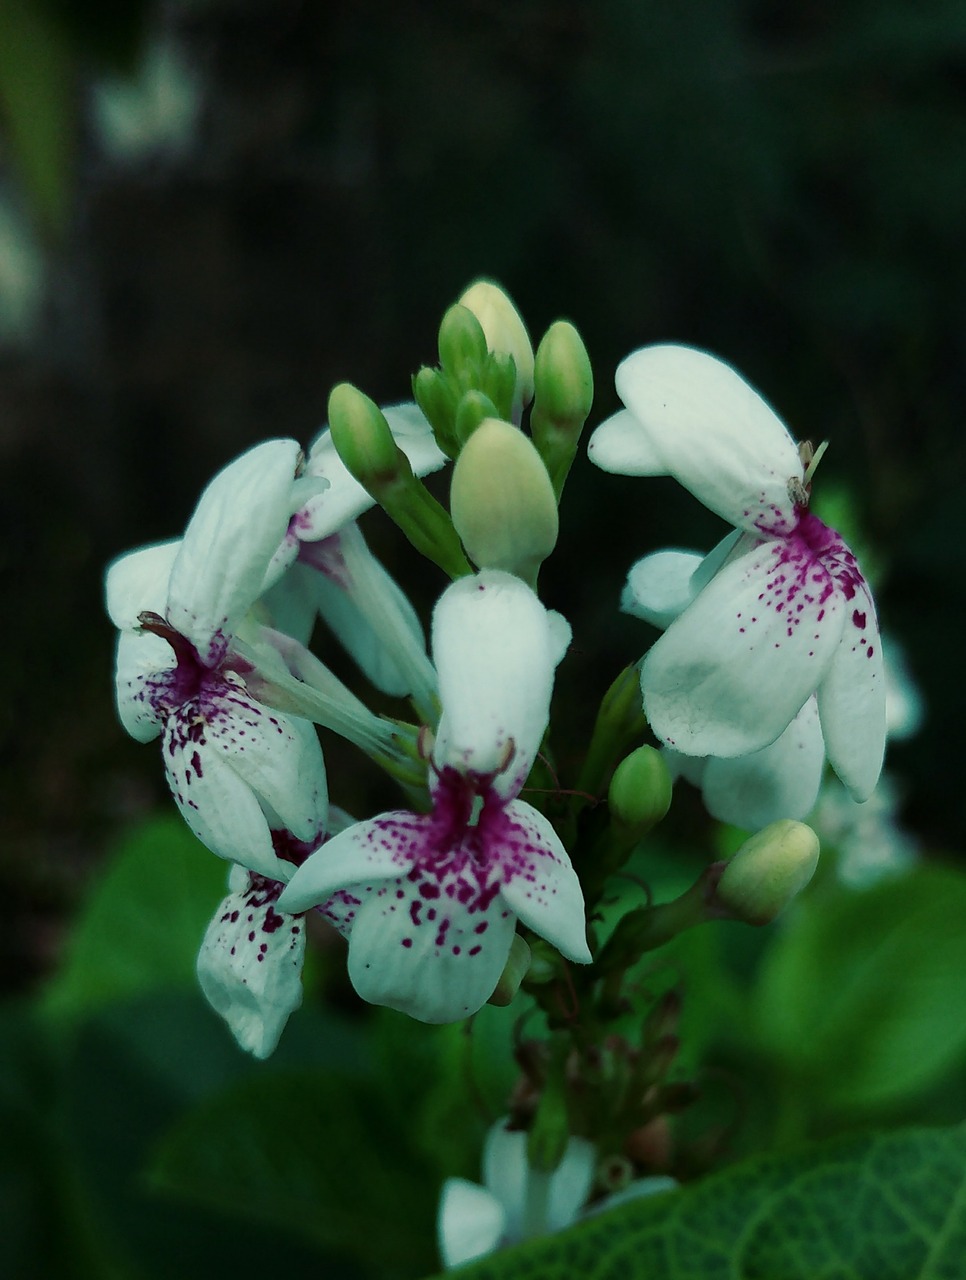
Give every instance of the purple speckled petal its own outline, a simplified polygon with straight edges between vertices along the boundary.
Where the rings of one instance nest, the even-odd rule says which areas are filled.
[[[515,928],[515,917],[496,894],[490,898],[468,867],[439,877],[432,875],[400,878],[385,885],[383,893],[371,896],[359,907],[350,936],[348,972],[357,993],[368,1002],[394,1008],[426,1023],[444,1023],[459,1020],[476,1012],[492,994],[507,962]]]
[[[645,711],[656,734],[669,745],[688,755],[733,757],[768,746],[785,730],[828,672],[841,637],[845,619],[842,586],[833,573],[835,566],[820,557],[828,552],[809,525],[802,536],[763,543],[727,563],[650,650],[641,668]]]
[[[737,527],[778,535],[791,531],[795,523],[795,509],[787,489],[789,478],[802,479],[803,469],[797,447],[772,409],[728,364],[702,351],[679,345],[657,345],[638,350],[622,362],[615,377],[619,396],[639,424],[647,446],[664,464],[664,469],[708,507]]]
[[[169,644],[159,637],[148,633],[140,634],[122,631],[118,637],[115,684],[118,716],[124,729],[137,741],[146,742],[156,738],[161,731],[163,716],[157,704],[170,683],[174,664],[174,654]]]
[[[855,585],[855,595],[846,602],[846,617],[841,643],[831,666],[818,691],[818,707],[828,757],[835,771],[856,801],[862,802],[870,796],[880,775],[886,741],[886,690],[882,649],[873,600],[863,579]]]
[[[181,540],[171,541],[147,546],[119,557],[109,565],[105,579],[105,595],[107,612],[115,626],[123,630],[137,630],[139,616],[142,611],[150,611],[160,614],[164,613],[172,567],[180,549]]]
[[[230,893],[221,903],[205,935],[197,961],[197,973],[203,993],[213,1008],[224,1018],[239,1045],[259,1059],[267,1058],[274,1050],[290,1014],[300,1006],[302,998],[301,975],[305,944],[304,921],[276,910],[280,884],[253,875],[242,890]]]
[[[194,834],[217,855],[274,879],[284,879],[289,871],[275,854],[268,820],[255,794],[218,749],[211,746],[205,721],[194,702],[190,701],[166,719],[162,741],[162,751],[167,779],[177,806]]]
[[[586,938],[585,906],[579,881],[564,847],[548,819],[530,805],[518,800],[510,803],[497,817],[499,834],[485,829],[486,815],[481,818],[481,834],[500,867],[504,882],[500,891],[503,899],[524,924],[549,942],[568,958],[579,963],[590,963],[591,957]]]
[[[207,486],[188,525],[170,577],[167,617],[172,626],[194,644],[203,663],[213,667],[222,659],[234,630],[260,594],[268,567],[284,539],[290,522],[299,448],[295,440],[271,440],[258,445],[225,467]]]
[[[236,773],[298,840],[311,840],[326,823],[327,797],[326,777],[321,748],[315,728],[306,721],[270,709],[252,699],[244,690],[224,682],[218,695],[205,698],[204,709],[207,720],[207,738],[210,749],[221,754]]]
[[[338,892],[350,889],[354,892],[357,885],[378,885],[382,882],[408,873],[422,844],[427,816],[396,810],[350,826],[333,837],[307,859],[293,874],[280,901],[281,909],[292,912],[302,912],[325,904]],[[337,920],[342,920],[347,913],[340,909]],[[349,924],[352,915],[350,903]]]
[[[602,422],[594,431],[588,444],[588,459],[604,471],[619,474],[654,477],[668,475],[667,467],[656,446],[639,422],[629,410],[623,409]]]
[[[440,769],[449,765],[464,773],[495,776],[493,787],[504,797],[514,797],[526,780],[547,724],[555,667],[560,655],[559,631],[534,593],[519,579],[502,571],[488,570],[451,583],[438,602],[433,617],[433,648],[443,712],[437,731],[434,759]]]
[[[705,807],[714,818],[749,830],[757,830],[782,818],[805,819],[816,805],[825,759],[825,746],[819,724],[816,698],[807,699],[802,709],[784,732],[768,747],[748,755],[729,759],[710,759],[705,762],[701,786]]]

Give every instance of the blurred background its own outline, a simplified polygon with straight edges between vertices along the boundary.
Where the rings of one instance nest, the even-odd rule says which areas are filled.
[[[898,821],[921,847],[957,859],[966,829],[960,746],[966,691],[959,669],[966,568],[963,553],[966,368],[966,6],[953,0],[812,0],[794,6],[758,0],[395,0],[189,0],[165,4],[123,0],[5,0],[0,8],[0,426],[4,693],[0,701],[0,894],[0,983],[16,1026],[63,957],[68,928],[111,850],[139,820],[170,812],[156,754],[125,738],[112,713],[112,630],[101,609],[104,563],[130,546],[180,533],[209,476],[249,445],[274,434],[310,440],[322,424],[330,386],[347,378],[381,402],[407,398],[410,374],[433,359],[440,314],[476,275],[494,276],[511,292],[536,339],[559,315],[580,327],[598,378],[593,424],[616,407],[611,371],[632,348],[668,338],[707,347],[733,363],[771,400],[796,437],[832,442],[816,484],[875,579],[883,626],[903,651],[926,715],[919,734],[889,751]],[[642,625],[612,614],[629,563],[661,544],[709,547],[721,532],[715,519],[670,484],[601,476],[578,464],[565,496],[563,541],[544,578],[546,600],[580,622],[568,681],[604,683],[644,645]],[[373,538],[425,609],[442,585],[378,529]],[[56,1069],[27,1033],[15,1032],[20,1086]],[[334,761],[335,781],[366,799],[363,783]],[[103,1064],[91,1048],[86,1070],[99,1079]],[[101,1258],[84,1274],[116,1274]]]

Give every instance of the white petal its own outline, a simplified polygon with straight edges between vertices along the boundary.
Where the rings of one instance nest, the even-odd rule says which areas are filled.
[[[562,1230],[575,1220],[582,1209],[591,1190],[596,1168],[597,1155],[595,1146],[584,1138],[570,1137],[562,1161],[551,1176],[547,1221],[547,1231],[552,1232]]]
[[[205,725],[192,703],[188,702],[165,722],[162,747],[166,776],[177,806],[194,834],[214,853],[274,879],[283,879],[286,874],[274,850],[269,822],[251,787],[237,774],[219,750],[210,748]]]
[[[669,550],[654,553],[638,561],[630,570],[621,600],[621,610],[639,618],[662,630],[677,618],[691,602],[695,593],[691,583],[693,574],[703,560],[699,552]]]
[[[492,1252],[501,1243],[505,1229],[505,1212],[497,1199],[486,1189],[461,1178],[450,1178],[444,1183],[439,1210],[437,1229],[440,1254],[444,1267],[452,1268]]]
[[[605,471],[621,474],[656,477],[668,474],[667,468],[660,453],[632,413],[625,409],[616,413],[599,425],[593,433],[588,445],[588,458]]]
[[[166,606],[171,570],[181,545],[180,540],[173,540],[139,549],[121,556],[111,563],[106,573],[105,590],[107,612],[115,626],[123,630],[135,630],[139,627],[138,616],[142,611],[151,611],[163,616]]]
[[[317,584],[319,580],[318,571],[307,564],[295,563],[276,584],[272,586],[259,603],[262,618],[266,619],[270,627],[296,640],[303,645],[308,645],[311,639],[318,611]]]
[[[219,752],[238,775],[281,822],[298,840],[309,841],[325,828],[327,804],[326,774],[320,745],[314,727],[304,720],[271,710],[251,698],[246,691],[228,686],[220,696],[208,698],[199,708],[207,721],[207,740],[211,750]]]
[[[843,600],[827,569],[807,549],[790,540],[765,542],[729,562],[659,639],[644,660],[641,673],[645,712],[655,733],[669,745],[689,755],[732,757],[767,747],[783,732],[824,678],[837,649],[844,622]]]
[[[271,440],[255,447],[224,468],[205,489],[187,529],[171,573],[167,614],[168,621],[195,645],[204,663],[213,665],[220,660],[236,627],[261,592],[267,570],[286,533],[292,512],[292,499],[299,445],[293,440]]]
[[[364,1001],[397,1009],[420,1021],[437,1024],[456,1021],[476,1013],[492,994],[506,964],[515,930],[515,918],[496,895],[486,907],[479,906],[479,886],[463,873],[455,871],[441,877],[434,874],[388,882],[381,894],[374,894],[359,907],[350,936],[348,970],[353,986]],[[459,898],[466,888],[472,895],[465,905]],[[439,893],[437,897],[425,897],[426,889]]]
[[[590,1192],[596,1168],[596,1149],[592,1143],[580,1137],[569,1137],[561,1162],[548,1178],[549,1185],[543,1222],[525,1222],[528,1185],[532,1179],[544,1176],[529,1167],[527,1156],[528,1136],[526,1132],[509,1130],[501,1120],[488,1133],[484,1148],[483,1167],[486,1186],[504,1207],[507,1215],[506,1231],[511,1240],[520,1240],[526,1235],[562,1230],[577,1218]]]
[[[150,741],[160,733],[164,717],[157,704],[166,690],[175,661],[173,651],[167,642],[154,634],[123,631],[118,636],[115,684],[118,716],[125,730],[139,742]]]
[[[503,1207],[506,1214],[506,1233],[508,1238],[516,1241],[522,1238],[523,1217],[527,1196],[527,1184],[530,1172],[527,1155],[528,1136],[526,1131],[509,1129],[505,1118],[498,1121],[488,1131],[483,1147],[482,1170],[485,1185]]]
[[[443,712],[437,731],[434,759],[439,769],[451,764],[461,772],[485,775],[500,773],[494,784],[505,797],[515,795],[527,777],[547,724],[555,666],[559,650],[559,626],[549,622],[546,610],[526,584],[509,574],[491,570],[460,579],[445,590],[436,607],[433,620],[433,648]]]
[[[300,1006],[302,999],[301,974],[305,944],[304,920],[277,912],[272,885],[258,878],[249,888],[228,895],[220,905],[206,933],[196,964],[200,985],[211,1006],[224,1018],[240,1046],[258,1058],[267,1058],[275,1048],[290,1014]]]
[[[729,523],[751,531],[786,532],[795,524],[794,505],[788,494],[788,480],[804,476],[797,447],[772,409],[729,365],[705,352],[678,345],[659,345],[641,349],[624,360],[617,370],[616,383],[619,396],[639,423],[647,448],[663,461],[666,471]]]
[[[334,893],[359,883],[376,883],[406,874],[412,868],[414,843],[421,837],[426,816],[396,810],[353,825],[334,836],[308,858],[293,874],[279,902],[280,909],[297,913],[324,904]]]
[[[309,474],[324,477],[331,486],[326,493],[312,499],[301,508],[296,519],[300,536],[307,541],[316,541],[334,534],[373,506],[374,500],[345,467],[336,451],[329,430],[325,429],[311,447],[307,467]],[[430,425],[416,404],[409,403],[382,408],[398,446],[407,456],[416,475],[423,476],[439,469],[448,460],[437,445]]]
[[[825,748],[819,723],[816,699],[811,697],[788,727],[769,747],[748,755],[729,759],[708,759],[703,773],[702,794],[707,811],[716,819],[750,830],[758,830],[782,818],[801,820],[808,816],[816,804],[823,771]]]
[[[590,963],[591,957],[586,938],[585,906],[579,881],[564,847],[548,819],[524,801],[513,801],[490,818],[486,808],[480,820],[480,835],[486,842],[486,857],[500,865],[503,884],[500,893],[504,901],[525,925],[549,942],[568,958],[579,963]]]
[[[818,689],[818,707],[828,757],[832,766],[855,800],[864,801],[871,795],[881,772],[886,736],[886,688],[881,644],[873,600],[863,580],[855,584],[855,593],[845,606],[845,622],[840,644],[828,672]]]

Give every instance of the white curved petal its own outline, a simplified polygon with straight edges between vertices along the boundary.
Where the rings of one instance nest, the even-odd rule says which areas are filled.
[[[864,581],[858,580],[853,597],[845,605],[845,621],[841,642],[828,672],[818,689],[818,706],[828,759],[855,801],[864,801],[871,795],[881,772],[886,740],[886,685],[881,644],[873,601]]]
[[[314,727],[305,720],[272,710],[251,698],[244,689],[223,684],[218,694],[197,703],[199,712],[207,718],[206,735],[210,750],[218,752],[270,811],[300,841],[311,841],[325,828],[327,811],[326,774],[320,745]]]
[[[307,541],[317,541],[339,531],[374,505],[374,500],[345,467],[335,448],[330,432],[327,427],[312,445],[307,464],[307,473],[327,479],[330,487],[327,492],[313,498],[301,507],[296,518],[300,536]],[[422,477],[439,469],[448,460],[437,445],[430,425],[416,404],[407,403],[382,408],[396,442],[408,458],[415,474]]]
[[[593,433],[588,444],[588,458],[602,469],[612,473],[654,477],[668,474],[668,470],[656,445],[629,410],[623,409],[601,423]]]
[[[788,727],[770,746],[751,754],[729,759],[707,759],[701,783],[705,808],[716,819],[750,830],[758,830],[782,818],[805,819],[815,807],[821,782],[825,755],[825,747],[819,723],[816,699],[812,697],[807,700],[802,709]]]
[[[638,561],[629,572],[621,600],[621,610],[663,630],[681,614],[695,596],[691,578],[703,559],[699,552],[668,550],[654,553]]]
[[[523,1215],[527,1198],[527,1184],[530,1172],[527,1155],[528,1136],[526,1131],[509,1129],[505,1118],[496,1122],[487,1132],[482,1155],[482,1172],[485,1185],[503,1207],[506,1214],[506,1234],[509,1239],[518,1240],[522,1237]]]
[[[425,877],[398,879],[387,884],[385,893],[371,896],[359,906],[349,939],[348,975],[360,997],[371,1003],[394,1008],[426,1023],[439,1024],[460,1020],[478,1011],[493,992],[507,962],[515,930],[515,918],[497,894],[486,906],[479,906],[479,886],[471,883],[462,870],[439,876],[431,869]],[[459,899],[466,888],[473,894],[466,903]],[[427,889],[439,896],[426,897]]]
[[[174,628],[193,642],[205,664],[214,665],[223,655],[235,628],[260,594],[270,562],[283,541],[293,511],[292,498],[299,447],[295,440],[272,440],[256,446],[224,468],[207,486],[189,523],[170,576],[167,618]]]
[[[488,859],[499,864],[503,880],[500,896],[523,923],[554,946],[566,957],[578,963],[590,963],[591,957],[586,938],[585,905],[579,881],[564,847],[547,818],[525,802],[513,801],[490,818],[486,808],[480,818],[480,836],[485,843]]]
[[[489,570],[454,581],[441,596],[433,616],[433,648],[443,712],[437,731],[434,759],[440,770],[449,764],[463,773],[500,774],[493,783],[503,796],[514,796],[525,781],[546,728],[560,639],[559,626],[550,623],[544,606],[522,581],[502,571]]]
[[[153,634],[122,631],[118,637],[115,680],[116,704],[119,718],[124,729],[137,741],[146,742],[156,737],[161,731],[163,715],[157,703],[163,699],[175,661],[173,651],[166,641]]]
[[[573,1223],[582,1209],[591,1190],[596,1169],[597,1155],[595,1146],[584,1138],[570,1137],[562,1161],[551,1176],[549,1200],[547,1214],[547,1231],[554,1232],[561,1230]]]
[[[135,630],[139,627],[138,616],[142,611],[151,611],[163,616],[168,598],[168,585],[172,568],[181,544],[179,539],[144,547],[118,557],[107,569],[105,581],[106,609],[114,625],[123,630]]]
[[[318,603],[316,587],[319,579],[318,571],[306,564],[295,563],[284,575],[262,598],[259,606],[272,629],[293,638],[306,647],[311,639],[318,611]]]
[[[497,1199],[485,1188],[461,1178],[450,1178],[444,1183],[439,1210],[437,1227],[439,1251],[444,1267],[452,1268],[490,1253],[498,1247],[505,1234],[505,1211]]]
[[[283,880],[288,873],[275,853],[268,821],[252,789],[235,771],[218,750],[212,750],[206,736],[206,727],[190,702],[166,719],[162,741],[162,750],[167,780],[177,806],[194,834],[215,854],[273,879]]]
[[[777,534],[789,531],[795,524],[794,505],[788,494],[788,480],[804,476],[798,449],[777,415],[731,366],[703,351],[671,344],[646,347],[626,358],[617,369],[616,384],[620,397],[639,424],[647,446],[664,462],[666,470],[707,506],[735,526]]]
[[[422,837],[427,816],[401,811],[393,811],[353,825],[334,836],[308,857],[292,876],[279,901],[280,910],[298,913],[323,904],[339,891],[361,883],[376,883],[406,875],[412,866],[414,851]]]
[[[835,655],[845,622],[842,599],[829,573],[808,549],[789,540],[765,542],[729,562],[655,644],[641,665],[645,713],[655,733],[667,744],[688,755],[732,757],[746,754],[769,745],[782,733],[825,677]]]
[[[239,1045],[257,1058],[266,1059],[274,1050],[290,1014],[300,1006],[302,999],[301,975],[305,944],[304,921],[275,911],[275,892],[269,883],[258,878],[241,891],[229,894],[221,903],[205,935],[197,961],[197,973],[203,993],[212,1007],[224,1018]]]
[[[530,1169],[527,1156],[528,1135],[525,1131],[510,1131],[502,1119],[489,1130],[484,1147],[483,1160],[484,1182],[506,1211],[506,1234],[512,1240],[519,1240],[529,1235],[562,1230],[577,1218],[591,1190],[596,1166],[596,1148],[584,1138],[569,1137],[560,1165],[546,1176]],[[545,1177],[548,1183],[544,1221],[525,1221],[530,1179]]]

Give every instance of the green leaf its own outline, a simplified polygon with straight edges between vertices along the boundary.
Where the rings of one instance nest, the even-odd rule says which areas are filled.
[[[63,229],[67,213],[70,157],[73,141],[73,76],[71,55],[58,28],[34,0],[4,0],[0,7],[0,108],[26,188],[43,220],[54,230]]]
[[[966,1052],[966,1022],[961,1015],[966,1001],[966,876],[940,866],[922,865],[907,874],[863,890],[849,890],[833,882],[804,897],[765,956],[757,998],[757,1020],[762,1043],[789,1076],[829,1110],[880,1106],[915,1094],[940,1078]]]
[[[638,1280],[876,1280],[953,1280],[961,1276],[966,1247],[966,1126],[948,1130],[906,1130],[878,1136],[854,1136],[748,1161],[685,1189],[631,1203],[595,1217],[566,1232],[496,1254],[460,1271],[461,1280]]]
[[[244,1082],[188,1114],[163,1141],[151,1172],[155,1187],[242,1217],[248,1226],[260,1221],[291,1230],[323,1247],[369,1266],[381,1277],[424,1275],[434,1264],[434,1226],[438,1181],[412,1149],[407,1134],[394,1118],[377,1086],[365,1079],[329,1072],[268,1073]]]
[[[83,1016],[108,1003],[156,990],[195,982],[195,958],[213,911],[226,891],[227,864],[207,851],[176,816],[163,816],[140,827],[124,841],[100,882],[95,886],[75,926],[66,962],[47,990],[45,1008],[55,1015]]]

